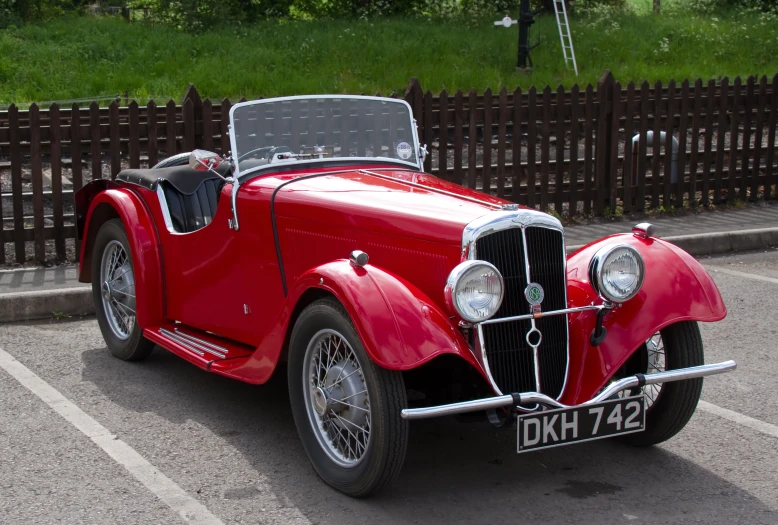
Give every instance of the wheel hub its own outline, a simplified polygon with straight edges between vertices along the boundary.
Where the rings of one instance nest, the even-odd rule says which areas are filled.
[[[318,387],[313,390],[312,395],[312,399],[313,407],[317,414],[322,416],[326,415],[328,402],[327,396],[323,389]]]
[[[135,312],[136,308],[134,276],[129,254],[118,240],[111,240],[105,248],[102,255],[100,281],[100,293],[107,322],[114,336],[120,340],[128,340],[135,324]]]
[[[366,423],[366,412],[360,409],[366,406],[367,396],[366,387],[357,367],[352,363],[346,360],[342,360],[332,366],[328,371],[324,386],[329,393],[329,407],[342,418],[354,425],[361,427]],[[338,420],[336,424],[343,425],[349,425]]]
[[[102,285],[102,295],[104,299],[109,300],[113,297],[113,292],[110,284],[108,281],[104,281]]]

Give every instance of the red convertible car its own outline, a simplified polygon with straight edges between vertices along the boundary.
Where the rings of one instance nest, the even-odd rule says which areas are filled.
[[[92,283],[98,323],[111,353],[124,360],[142,360],[157,344],[208,372],[262,385],[280,368],[287,376],[292,413],[306,453],[322,480],[348,495],[365,497],[388,484],[400,472],[406,452],[409,420],[447,415],[516,427],[518,453],[611,436],[640,447],[659,443],[678,433],[691,418],[702,390],[702,377],[735,369],[734,361],[705,365],[698,322],[720,321],[727,312],[714,282],[698,262],[678,247],[653,236],[653,226],[641,223],[631,233],[609,236],[566,256],[563,228],[557,218],[423,174],[424,147],[420,146],[410,106],[403,101],[376,97],[308,96],[237,103],[230,112],[231,155],[223,157],[200,150],[170,158],[151,169],[125,169],[114,181],[96,180],[77,192],[78,235],[81,240],[80,281]]]

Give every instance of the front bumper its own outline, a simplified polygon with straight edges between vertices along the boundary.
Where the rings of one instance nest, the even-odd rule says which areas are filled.
[[[401,414],[402,418],[410,420],[421,419],[513,406],[529,406],[534,405],[557,408],[571,408],[571,405],[566,405],[539,392],[524,392],[431,407],[408,409],[402,410]],[[734,371],[737,365],[735,361],[729,360],[719,363],[704,365],[649,374],[639,374],[619,380],[611,384],[592,399],[577,406],[581,406],[598,403],[607,400],[621,391],[650,384],[665,383],[669,382],[702,377]]]

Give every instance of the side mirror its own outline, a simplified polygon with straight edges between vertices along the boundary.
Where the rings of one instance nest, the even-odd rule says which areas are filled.
[[[214,169],[221,165],[223,159],[216,153],[205,150],[195,149],[197,150],[192,151],[189,157],[189,167],[198,171],[209,171],[215,174],[227,182],[231,182],[233,181],[232,177],[225,177],[216,171]]]
[[[197,150],[192,151],[189,157],[189,167],[198,171],[211,170],[217,167],[221,164],[221,157],[216,153],[205,150],[195,149]]]

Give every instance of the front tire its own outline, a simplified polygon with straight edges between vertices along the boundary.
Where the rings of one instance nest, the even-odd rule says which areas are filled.
[[[107,346],[113,355],[123,360],[131,361],[143,359],[150,354],[155,344],[142,336],[142,330],[136,322],[135,282],[131,248],[121,220],[113,219],[103,224],[97,234],[92,255],[92,289],[95,311],[99,326]]]
[[[692,417],[700,397],[703,383],[702,377],[655,385],[646,385],[641,389],[646,396],[646,431],[620,436],[617,440],[630,445],[644,447],[653,445],[666,441],[682,430]],[[648,340],[638,352],[645,352],[645,356],[637,355],[642,358],[644,374],[702,365],[704,360],[702,339],[697,322],[679,322],[665,328]],[[632,395],[640,393],[636,391]]]
[[[341,492],[354,497],[365,497],[385,487],[399,474],[405,457],[408,437],[408,424],[401,416],[401,411],[407,404],[405,387],[401,373],[380,368],[368,357],[345,309],[335,299],[321,299],[306,307],[297,320],[290,339],[288,370],[289,393],[293,416],[304,448],[314,468],[324,481]]]

